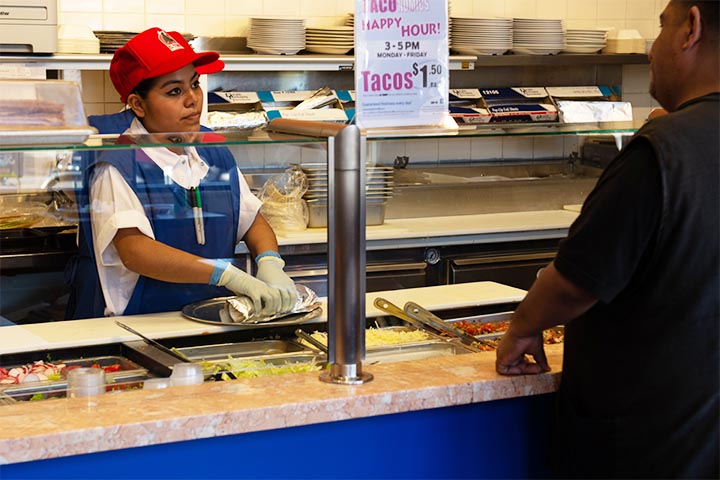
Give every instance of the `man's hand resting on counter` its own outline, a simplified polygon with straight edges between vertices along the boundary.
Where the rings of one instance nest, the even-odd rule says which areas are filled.
[[[509,330],[502,338],[498,346],[496,353],[496,371],[503,375],[539,374],[550,371],[544,350],[542,333],[526,337],[515,337]],[[528,360],[526,354],[533,357],[534,363]]]
[[[596,297],[571,282],[556,269],[555,264],[551,263],[539,273],[538,277],[519,306],[512,315],[509,328],[501,340],[496,351],[496,372],[505,375],[537,374],[550,371],[544,349],[542,332],[556,325],[565,324],[581,315],[594,306],[597,301]],[[530,361],[529,357],[533,358],[534,362]]]

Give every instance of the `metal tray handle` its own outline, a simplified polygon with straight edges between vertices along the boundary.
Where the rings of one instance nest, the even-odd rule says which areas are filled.
[[[404,307],[404,313],[411,317],[440,331],[459,338],[466,345],[471,346],[479,341],[474,337],[455,327],[447,323],[429,311],[414,302],[407,302]]]

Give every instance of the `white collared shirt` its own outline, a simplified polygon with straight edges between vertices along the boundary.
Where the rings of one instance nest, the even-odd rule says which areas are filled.
[[[118,230],[124,228],[136,228],[147,237],[155,238],[150,222],[139,199],[118,170],[113,166],[101,163],[96,168],[91,179],[90,198],[91,223],[96,264],[106,305],[105,316],[120,315],[125,311],[140,276],[124,266],[116,249],[112,242]],[[197,187],[210,169],[194,147],[186,147],[183,155],[176,154],[166,148],[149,148],[142,151],[163,170],[167,183],[173,181],[185,188]],[[240,207],[238,228],[236,242],[240,241],[252,224],[262,204],[252,192],[242,174],[238,169],[240,193]],[[134,119],[125,134],[149,134],[138,119]]]

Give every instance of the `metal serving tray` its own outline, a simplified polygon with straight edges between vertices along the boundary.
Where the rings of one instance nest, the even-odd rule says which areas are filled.
[[[6,386],[0,392],[0,406],[4,404],[20,401],[29,401],[34,396],[39,394],[44,396],[44,399],[59,398],[66,398],[67,383],[64,379],[56,381],[33,382],[24,384],[14,384]],[[141,387],[144,380],[150,378],[145,369],[108,373],[106,377],[106,392],[126,390]],[[6,399],[10,399],[9,403]]]
[[[90,367],[96,364],[103,368],[111,365],[120,364],[120,370],[115,372],[106,372],[106,379],[107,383],[125,381],[129,379],[139,378],[147,376],[148,372],[145,368],[130,360],[121,356],[99,356],[85,358],[54,362],[55,364],[62,363],[69,367]],[[57,380],[49,380],[37,382],[29,382],[18,384],[6,384],[0,385],[0,394],[3,393],[12,397],[28,395],[28,398],[37,393],[44,393],[53,394],[50,396],[64,396],[67,383],[65,377]],[[24,366],[22,365],[13,365],[4,367],[7,369]]]
[[[215,325],[230,326],[246,329],[276,327],[283,326],[294,325],[306,322],[321,315],[322,309],[319,304],[315,304],[308,306],[308,311],[291,314],[275,320],[265,321],[258,323],[238,323],[232,322],[226,312],[226,303],[228,299],[234,297],[219,297],[215,298],[196,302],[186,305],[182,309],[182,313],[186,318],[196,321]]]
[[[297,342],[282,340],[263,340],[247,342],[232,343],[176,348],[180,353],[195,361],[201,360],[210,361],[227,359],[229,355],[234,358],[255,357],[261,356],[269,359],[276,355],[301,352],[311,352]]]
[[[417,360],[428,358],[471,353],[475,353],[477,350],[469,348],[455,341],[434,340],[428,342],[399,345],[390,347],[376,347],[371,349],[367,349],[366,354],[365,363],[390,363]]]
[[[31,127],[23,126],[3,129],[0,133],[0,145],[53,145],[64,146],[72,144],[81,144],[85,142],[89,136],[97,133],[97,129],[90,127],[55,127],[51,128],[43,127]]]
[[[235,357],[235,359],[251,362],[246,368],[237,369],[233,369],[234,376],[241,377],[248,377],[272,375],[281,374],[279,373],[262,373],[264,370],[268,370],[274,367],[279,367],[293,365],[300,365],[304,366],[315,365],[320,370],[326,366],[327,362],[326,356],[309,352],[297,352],[266,356],[261,356]],[[222,374],[229,372],[226,368],[227,360],[219,359],[207,362],[203,362],[203,369],[206,375],[217,380],[224,379]],[[213,367],[219,367],[216,373]]]
[[[49,361],[53,364],[64,364],[68,367],[90,367],[96,364],[103,368],[117,364],[121,365],[119,372],[110,372],[106,374],[109,376],[127,371],[144,371],[145,369],[133,361],[122,356],[112,355],[100,356],[65,360]],[[25,363],[27,364],[1,365],[8,370],[21,367],[33,362]]]

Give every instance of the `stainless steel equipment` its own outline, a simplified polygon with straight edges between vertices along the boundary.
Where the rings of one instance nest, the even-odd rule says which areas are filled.
[[[352,385],[361,384],[372,380],[372,374],[361,372],[365,349],[363,332],[365,327],[365,271],[366,263],[365,218],[366,212],[364,159],[366,155],[366,144],[361,138],[359,129],[354,125],[344,126],[284,119],[275,119],[267,127],[271,131],[327,137],[328,147],[328,185],[332,187],[329,192],[328,227],[329,306],[328,323],[330,371],[320,374],[320,380],[329,383]]]
[[[411,317],[441,332],[446,333],[459,338],[465,345],[472,345],[477,342],[476,338],[447,323],[429,311],[414,302],[407,302],[404,307],[405,313]]]
[[[373,375],[362,371],[365,348],[364,330],[365,326],[365,269],[366,265],[365,216],[366,212],[364,158],[366,158],[365,145],[356,126],[347,126],[335,136],[328,138],[328,163],[330,192],[328,222],[329,306],[328,326],[330,371],[319,375],[323,382],[353,385],[372,381]]]
[[[295,332],[296,336],[302,340],[304,340],[322,352],[326,354],[328,353],[328,349],[326,345],[321,342],[317,340],[309,334],[300,329],[296,329]]]
[[[115,324],[124,329],[138,336],[149,345],[151,345],[156,348],[170,355],[175,357],[183,362],[191,362],[191,360],[183,354],[168,348],[156,341],[150,338],[128,326],[118,321],[115,321]]]

